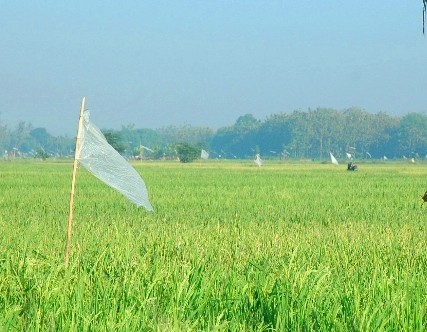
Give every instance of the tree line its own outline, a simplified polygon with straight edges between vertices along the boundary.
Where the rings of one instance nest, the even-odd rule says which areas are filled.
[[[305,111],[297,110],[290,113],[282,113],[272,114],[264,120],[257,119],[251,114],[246,114],[239,117],[233,125],[220,128],[216,130],[207,127],[179,126],[171,126],[155,129],[139,129],[132,125],[124,126],[119,130],[106,129],[102,130],[109,143],[122,154],[129,158],[169,159],[180,157],[182,151],[190,151],[193,157],[203,149],[210,152],[210,158],[241,159],[252,158],[258,153],[265,158],[276,158],[309,159],[320,160],[329,158],[329,152],[342,159],[348,153],[357,159],[366,159],[370,158],[381,159],[385,157],[392,159],[413,158],[424,159],[427,155],[427,116],[420,113],[410,113],[403,116],[395,117],[382,112],[372,114],[357,108],[351,108],[341,111],[328,108],[318,108]],[[75,138],[64,136],[51,136],[45,128],[32,128],[31,124],[20,122],[14,130],[0,123],[0,147],[8,158],[17,156],[43,158],[56,157],[73,157]]]
[[[369,158],[396,158],[413,157],[424,158],[427,154],[427,117],[420,113],[411,113],[401,117],[393,117],[383,112],[372,114],[357,108],[352,108],[341,111],[328,108],[318,108],[314,110],[303,111],[297,110],[289,114],[285,113],[273,114],[264,121],[259,121],[250,114],[239,117],[233,126],[219,129],[216,133],[211,143],[212,149],[222,149],[239,158],[252,156],[256,153],[260,153],[265,156],[277,156],[281,158],[314,159],[323,159],[328,158],[330,152],[342,157],[348,153],[355,157],[362,159]]]

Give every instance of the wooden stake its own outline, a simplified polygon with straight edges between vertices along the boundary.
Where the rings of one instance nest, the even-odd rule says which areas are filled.
[[[66,249],[65,260],[65,268],[68,268],[69,262],[71,244],[72,230],[73,211],[74,201],[75,188],[76,176],[78,165],[78,160],[81,143],[81,137],[83,120],[83,116],[85,105],[85,97],[83,97],[81,104],[80,114],[78,123],[77,138],[76,136],[75,154],[73,168],[72,181],[70,197],[69,210],[68,226],[67,235]]]

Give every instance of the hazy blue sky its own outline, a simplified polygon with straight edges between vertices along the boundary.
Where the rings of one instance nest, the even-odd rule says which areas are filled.
[[[35,127],[45,127],[50,133],[75,135],[81,99],[85,95],[94,122],[100,127],[121,129],[121,125],[135,124],[136,128],[156,128],[164,126],[186,124],[216,128],[233,124],[240,115],[250,113],[261,120],[274,113],[321,107],[329,107],[339,110],[355,106],[372,113],[383,111],[393,115],[427,111],[427,37],[422,34],[422,0],[300,1],[206,0],[142,1],[70,1],[48,0],[32,1],[0,0],[1,27],[0,32],[0,120],[13,129],[20,119],[31,123]]]

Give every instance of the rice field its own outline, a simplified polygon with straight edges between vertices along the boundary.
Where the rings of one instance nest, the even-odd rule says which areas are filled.
[[[136,208],[122,196],[80,168],[77,177],[71,259],[68,270],[64,267],[66,235],[72,168],[72,162],[0,161],[0,331],[426,331],[427,325],[427,203],[423,205],[421,197],[427,189],[427,164],[382,163],[376,164],[359,164],[358,172],[347,172],[346,167],[310,162],[304,163],[266,162],[260,169],[251,161],[207,161],[184,164],[172,162],[141,162],[132,164],[145,180],[155,212],[151,213]]]

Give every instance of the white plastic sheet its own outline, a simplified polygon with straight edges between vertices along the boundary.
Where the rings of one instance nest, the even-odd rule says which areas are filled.
[[[337,160],[330,151],[330,156],[332,164],[336,165],[340,165],[339,164]]]
[[[201,151],[201,159],[207,160],[209,157],[209,153],[203,149]]]
[[[78,158],[79,162],[90,172],[96,177],[105,183],[118,191],[139,207],[142,206],[149,211],[154,210],[149,200],[146,186],[143,180],[134,168],[109,144],[102,133],[89,119],[89,111],[85,111],[83,115],[84,117],[80,140],[81,143]]]
[[[256,157],[254,161],[258,166],[259,167],[261,167],[263,165],[263,161],[258,153],[257,155],[256,153]]]

